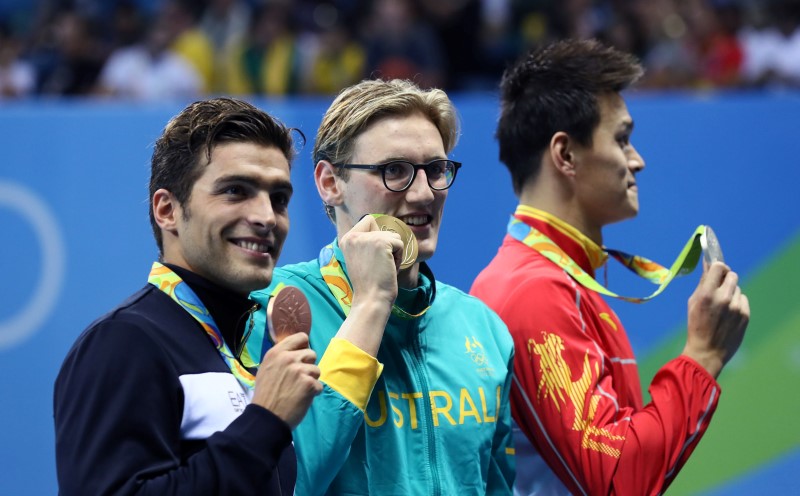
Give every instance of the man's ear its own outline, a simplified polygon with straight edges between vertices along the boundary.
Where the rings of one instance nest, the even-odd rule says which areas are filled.
[[[576,142],[566,132],[556,132],[551,139],[549,150],[551,161],[556,170],[561,174],[567,176],[574,176],[575,172],[575,168],[576,150],[575,151]]]
[[[335,174],[335,168],[328,160],[320,160],[315,167],[314,176],[316,186],[321,199],[327,205],[332,207],[341,205],[343,193],[341,187],[340,188],[342,179]]]
[[[174,234],[177,232],[177,217],[182,214],[180,206],[173,194],[169,191],[163,188],[158,190],[153,194],[152,203],[152,207],[155,221],[160,228],[164,231],[170,232]]]

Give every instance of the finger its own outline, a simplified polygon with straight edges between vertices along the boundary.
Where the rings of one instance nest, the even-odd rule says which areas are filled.
[[[315,391],[322,386],[319,380],[321,372],[318,366],[306,364],[303,364],[295,368],[294,371],[297,375],[293,378],[295,383],[304,385],[305,387]]]
[[[737,285],[735,288],[733,295],[732,300],[740,300],[742,295],[741,288]]]
[[[304,350],[298,350],[297,353],[300,353],[299,360],[304,363],[315,364],[317,359],[317,354],[311,348],[307,348]]]
[[[737,316],[741,313],[741,294],[742,296],[741,290],[737,285],[734,289],[729,301],[727,310],[731,313]]]
[[[351,229],[352,232],[367,232],[376,231],[380,230],[378,225],[373,216],[369,214],[365,214]]]
[[[399,233],[392,231],[378,231],[373,234],[369,234],[368,236],[375,236],[369,241],[376,244],[370,245],[370,249],[384,249],[389,256],[394,259],[396,268],[398,268],[403,259],[404,245],[401,237]]]
[[[723,280],[719,288],[719,292],[720,296],[730,301],[733,299],[737,291],[741,292],[741,291],[738,285],[738,274],[732,271],[728,271],[725,275]]]
[[[708,269],[701,278],[699,285],[703,285],[708,289],[714,290],[720,286],[724,280],[727,273],[730,272],[730,268],[725,263],[717,261],[712,263]]]
[[[297,332],[289,335],[280,340],[274,347],[283,350],[296,350],[307,349],[309,346],[309,336],[303,332]]]
[[[378,230],[375,234],[369,236],[377,236],[376,240],[377,239],[381,240],[385,242],[392,247],[392,252],[397,244],[402,248],[403,245],[401,236],[396,232],[387,230],[383,231]]]
[[[749,299],[743,292],[740,297],[741,299],[741,313],[744,318],[744,327],[749,323],[750,315],[750,310]]]
[[[321,374],[321,371],[319,367],[315,365],[311,364],[307,364],[306,367],[308,368],[303,369],[303,372],[307,375],[315,379],[316,380],[318,380]]]
[[[396,271],[399,270],[401,264],[404,258],[405,247],[399,234],[395,233],[390,233],[394,235],[389,240],[389,248],[394,261]]]
[[[324,387],[322,382],[319,381],[319,369],[315,376],[313,372],[309,373],[309,377],[311,377],[315,380],[309,381],[310,388],[310,392],[315,396],[319,395],[323,390]]]

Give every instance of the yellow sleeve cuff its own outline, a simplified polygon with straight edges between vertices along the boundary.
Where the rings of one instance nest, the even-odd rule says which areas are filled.
[[[339,338],[333,338],[319,363],[319,367],[321,371],[320,380],[354,404],[363,412],[369,400],[372,391],[383,369],[383,365],[376,359],[345,339]]]

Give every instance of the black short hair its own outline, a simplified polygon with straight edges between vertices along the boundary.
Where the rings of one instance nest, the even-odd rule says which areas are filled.
[[[500,85],[501,108],[496,137],[499,143],[500,159],[510,171],[515,192],[519,194],[523,186],[529,179],[537,176],[543,151],[547,148],[553,135],[560,131],[565,132],[582,144],[590,145],[593,132],[600,120],[598,96],[605,93],[619,93],[640,78],[644,71],[635,57],[604,45],[595,40],[579,40],[569,39],[550,44],[540,49],[529,52],[504,72]]]

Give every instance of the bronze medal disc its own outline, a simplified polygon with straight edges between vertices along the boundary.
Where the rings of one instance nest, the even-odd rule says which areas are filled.
[[[400,264],[400,269],[406,269],[412,266],[416,261],[418,254],[418,244],[415,236],[409,227],[401,220],[395,217],[388,215],[376,215],[375,220],[382,231],[390,231],[399,234],[404,246],[402,260]]]
[[[299,332],[309,334],[312,322],[310,306],[307,299],[301,290],[292,286],[285,286],[271,297],[267,306],[267,322],[269,334],[273,343],[277,343],[287,336]]]
[[[716,261],[724,262],[724,259],[720,244],[713,230],[710,226],[705,226],[704,232],[700,239],[705,260],[709,265]]]

